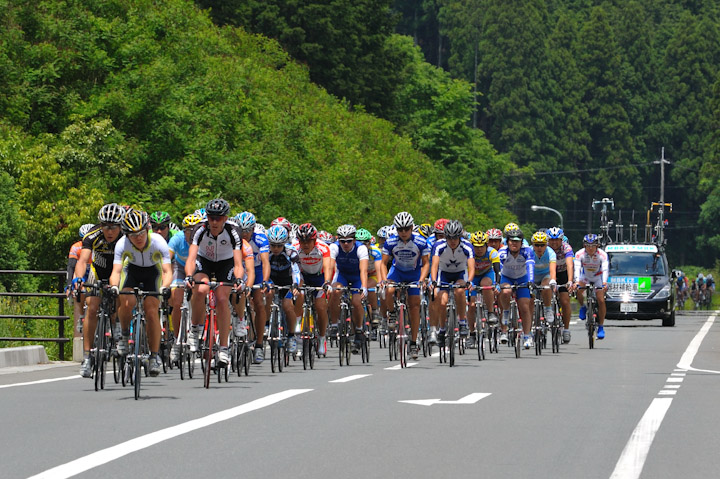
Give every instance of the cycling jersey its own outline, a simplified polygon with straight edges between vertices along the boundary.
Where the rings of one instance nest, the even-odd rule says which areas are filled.
[[[102,226],[98,224],[91,229],[83,238],[82,243],[82,249],[88,249],[92,251],[92,268],[95,272],[96,279],[108,279],[112,271],[112,264],[114,257],[114,252],[117,242],[124,237],[122,231],[116,240],[110,243],[106,240],[102,230]]]
[[[382,254],[380,249],[376,245],[372,245],[367,249],[369,250],[368,273],[369,278],[376,275],[376,270],[375,261],[382,261]]]
[[[484,275],[490,271],[493,267],[492,265],[495,263],[500,263],[499,253],[493,247],[487,246],[485,254],[481,257],[475,257],[475,277]]]
[[[607,254],[602,249],[598,248],[594,255],[589,255],[584,248],[576,253],[574,261],[574,274],[576,282],[582,279],[589,279],[596,284],[600,278],[602,283],[606,283],[608,279],[609,269],[609,263]]]
[[[171,238],[168,244],[169,251],[174,254],[174,258],[177,264],[184,267],[186,262],[189,251],[189,245],[185,239],[185,235],[184,234],[180,235],[176,235]]]
[[[279,253],[275,253],[271,252],[269,256],[271,271],[270,279],[277,285],[282,286],[287,286],[300,283],[301,277],[298,252],[293,248],[287,246]]]
[[[535,278],[540,279],[550,274],[550,263],[557,263],[556,255],[553,249],[547,246],[542,256],[538,257],[534,250],[533,252],[533,257],[535,262],[534,269],[534,274]]]
[[[198,245],[198,256],[213,262],[217,262],[233,258],[233,250],[242,250],[243,244],[236,227],[226,222],[223,228],[217,237],[213,237],[207,223],[201,223],[198,227],[193,237],[192,244]]]
[[[474,250],[470,242],[463,238],[455,249],[450,248],[445,238],[437,242],[434,251],[433,261],[439,261],[439,267],[438,271],[441,273],[457,273],[466,272],[468,267],[467,263],[469,258],[474,258]]]
[[[574,258],[574,253],[571,246],[566,242],[563,241],[559,249],[557,250],[553,250],[556,254],[556,258],[560,260],[556,262],[556,270],[558,273],[567,271],[567,265],[566,258]]]
[[[146,245],[143,250],[138,250],[131,242],[127,236],[122,237],[117,244],[114,253],[114,259],[113,264],[132,265],[145,268],[150,267],[155,267],[161,270],[163,264],[170,264],[170,258],[168,244],[160,234],[149,232]]]
[[[303,252],[298,241],[293,244],[293,246],[298,252],[300,263],[300,270],[303,275],[318,276],[323,275],[323,264],[324,258],[330,258],[331,256],[330,247],[324,242],[320,240],[316,240],[313,249],[308,253]]]
[[[73,244],[70,249],[68,257],[69,259],[73,259],[78,260],[80,256],[80,253],[82,249],[82,240],[80,240]]]
[[[359,241],[355,241],[353,248],[350,252],[343,251],[338,242],[332,243],[330,246],[330,251],[331,257],[335,260],[337,271],[347,277],[355,277],[360,275],[360,261],[364,259],[368,261],[369,257],[368,248]]]
[[[534,253],[530,247],[521,247],[516,256],[512,255],[509,251],[507,246],[503,246],[498,253],[502,267],[502,276],[511,279],[518,279],[527,275],[527,282],[534,282]]]
[[[421,271],[422,263],[421,257],[429,255],[429,250],[427,244],[427,240],[418,233],[413,233],[407,242],[402,241],[397,235],[392,235],[388,238],[383,246],[382,253],[393,258],[393,268],[403,272]]]

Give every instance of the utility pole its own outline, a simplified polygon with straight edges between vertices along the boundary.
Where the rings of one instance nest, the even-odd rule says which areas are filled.
[[[661,152],[661,159],[653,162],[655,164],[661,164],[661,174],[660,195],[660,199],[659,201],[661,205],[664,205],[664,176],[665,178],[664,168],[665,164],[670,164],[670,161],[666,160],[664,156],[664,147],[662,147]]]

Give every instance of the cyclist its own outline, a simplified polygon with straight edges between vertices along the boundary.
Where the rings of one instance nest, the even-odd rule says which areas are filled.
[[[293,302],[293,298],[302,280],[299,263],[299,256],[297,250],[288,244],[289,236],[288,229],[278,224],[267,230],[270,251],[269,260],[271,270],[269,284],[290,288],[282,300],[282,307],[286,317],[288,337],[287,352],[293,354],[297,352],[297,340],[295,336],[295,329],[296,319]],[[274,290],[268,292],[268,299],[266,307],[266,313],[269,318],[272,308],[272,303],[274,296]],[[260,349],[264,346],[260,343]]]
[[[609,272],[609,263],[607,254],[599,247],[599,239],[597,234],[586,234],[583,240],[584,248],[578,251],[575,256],[574,263],[574,273],[575,281],[574,288],[592,283],[595,287],[596,296],[598,308],[598,320],[597,339],[600,340],[605,338],[604,324],[606,311],[605,294]],[[586,320],[587,308],[584,304],[584,291],[581,289],[577,289],[577,300],[582,305],[579,311],[579,319]]]
[[[714,292],[715,288],[715,285],[713,277],[711,273],[710,272],[707,276],[706,281],[706,291],[707,297],[706,302],[709,307],[712,303],[712,296]]]
[[[232,282],[242,291],[245,273],[243,265],[242,250],[243,243],[236,228],[227,222],[230,206],[224,199],[218,198],[209,201],[205,208],[207,220],[197,226],[190,245],[185,267],[185,286],[194,290],[191,299],[192,313],[192,325],[188,340],[191,351],[196,351],[206,315],[205,301],[210,289],[209,285],[198,283],[208,281],[214,276],[218,281]],[[215,289],[217,326],[218,331],[230,331],[230,311],[229,306],[230,286],[221,286]],[[229,334],[219,334],[218,365],[226,366],[229,361],[228,346]]]
[[[183,234],[173,236],[168,243],[168,247],[173,267],[173,280],[171,284],[172,289],[170,303],[173,311],[171,320],[172,320],[173,331],[179,334],[180,322],[180,313],[183,302],[184,289],[185,267],[190,245],[196,228],[203,220],[200,215],[194,213],[188,215],[183,219],[182,224],[184,230]],[[174,343],[171,349],[170,361],[178,361],[182,346]]]
[[[333,267],[330,248],[326,243],[318,239],[318,232],[315,226],[310,223],[300,224],[297,233],[297,242],[293,245],[298,251],[301,271],[304,285],[315,287],[326,287],[331,284],[333,277]],[[316,318],[319,340],[318,354],[326,355],[326,335],[328,323],[328,306],[325,292],[318,292],[314,300],[314,305],[317,317]],[[296,301],[295,315],[301,317],[304,298],[304,293],[300,292]]]
[[[559,261],[556,262],[556,271],[558,286],[558,300],[562,310],[564,328],[562,334],[563,343],[569,343],[571,339],[571,334],[569,329],[571,318],[571,310],[569,289],[572,289],[572,280],[574,277],[574,253],[571,246],[564,240],[564,233],[562,229],[558,227],[551,227],[547,232],[549,247],[553,249]]]
[[[76,265],[82,250],[82,239],[95,225],[91,223],[82,225],[79,229],[80,240],[74,243],[71,247],[68,256],[66,278],[67,276],[67,282],[65,290],[66,295],[71,301],[73,305],[74,323],[79,328],[82,320],[85,300],[85,295],[82,293],[77,301],[73,301],[72,290],[72,281],[74,277]],[[86,281],[90,270],[90,264],[88,264],[82,281]]]
[[[518,227],[507,228],[506,239],[507,244],[500,249],[499,256],[502,267],[501,276],[501,288],[511,285],[531,285],[534,281],[534,255],[531,248],[523,246],[524,238],[522,230]],[[530,291],[528,287],[523,287],[516,290],[518,311],[522,322],[524,336],[523,347],[527,349],[533,347],[533,340],[530,334],[531,322],[531,308]],[[510,305],[512,289],[501,289],[499,302],[503,310],[502,332],[500,337],[501,343],[507,343],[507,324],[510,318]]]
[[[475,267],[474,250],[470,242],[463,238],[463,226],[458,220],[448,221],[444,228],[445,238],[435,244],[430,274],[432,287],[436,287],[438,283],[449,283],[467,286],[472,283],[475,273]],[[466,338],[469,334],[469,329],[466,317],[465,289],[456,288],[452,290],[455,297],[459,326],[460,335]],[[445,313],[448,301],[448,288],[440,288],[439,294],[435,295],[435,302],[439,303],[438,310]],[[445,339],[446,314],[440,314],[440,327],[437,339],[442,345]]]
[[[428,246],[427,241],[418,234],[413,232],[414,221],[412,216],[407,212],[399,212],[394,218],[393,224],[398,234],[388,237],[382,249],[383,256],[380,264],[381,270],[382,284],[387,286],[384,304],[387,311],[389,326],[395,328],[397,319],[393,296],[396,289],[389,282],[424,282],[428,275],[430,267]],[[410,354],[413,359],[417,359],[418,355],[417,337],[419,328],[420,288],[410,288],[408,292],[408,304],[411,333]],[[392,260],[392,267],[388,273],[387,264]]]
[[[373,242],[371,232],[362,228],[357,230],[356,235],[356,239],[362,243],[367,247],[369,255],[368,262],[368,300],[372,313],[372,328],[371,339],[375,341],[377,333],[377,327],[380,321],[380,314],[378,310],[378,302],[376,288],[379,282],[378,275],[380,270],[379,263],[382,259],[382,252]]]
[[[438,339],[437,336],[437,331],[442,317],[444,317],[444,311],[439,301],[435,301],[429,304],[429,314],[430,334],[428,340],[429,344],[436,344]],[[434,245],[445,238],[444,229],[449,220],[444,218],[439,218],[434,224],[433,229],[434,233],[428,237],[428,250],[430,254],[431,263],[434,255]]]
[[[255,272],[253,285],[265,285],[270,279],[271,269],[269,259],[269,243],[264,227],[256,222],[256,217],[250,212],[245,211],[234,218],[240,229],[243,240],[248,242],[253,251]],[[264,295],[267,290],[264,288],[252,290],[253,309],[255,313],[254,322],[256,334],[256,344],[253,361],[256,365],[264,361],[264,351],[262,338],[267,318],[266,306],[264,302]]]
[[[551,248],[548,248],[548,236],[545,231],[538,231],[531,236],[534,258],[534,281],[537,286],[551,286],[552,289],[542,289],[541,294],[544,306],[544,314],[548,323],[553,323],[555,319],[552,307],[552,300],[553,292],[557,286],[557,279],[556,266],[557,260],[555,251]]]
[[[499,256],[498,252],[492,247],[488,245],[488,234],[481,231],[477,231],[471,235],[470,242],[474,248],[475,264],[475,273],[473,281],[474,286],[492,286],[499,283],[501,268]],[[494,311],[495,296],[493,289],[486,289],[481,292],[488,314],[488,321],[494,324],[498,322],[498,318]],[[475,341],[475,325],[472,321],[470,325],[471,329],[469,341],[467,346],[472,347]],[[468,310],[468,314],[470,318],[475,318],[475,302],[471,300]],[[470,295],[471,299],[478,294],[477,290],[471,290]]]
[[[486,231],[486,233],[488,236],[488,246],[494,249],[499,252],[500,248],[503,246],[503,242],[504,236],[502,230],[495,228],[493,228]]]
[[[332,322],[338,324],[340,311],[340,300],[343,292],[338,288],[346,287],[359,288],[362,292],[352,292],[352,319],[355,330],[354,339],[351,350],[353,354],[357,354],[362,346],[363,334],[362,326],[363,314],[362,300],[367,298],[368,292],[368,269],[369,255],[368,248],[361,242],[356,239],[356,226],[346,224],[339,227],[337,231],[338,240],[330,245],[331,256],[335,265],[335,276],[333,280],[333,290],[330,303]]]
[[[82,242],[82,248],[75,267],[74,278],[71,283],[78,291],[85,281],[84,277],[88,264],[90,264],[90,272],[87,278],[87,282],[92,283],[96,281],[109,280],[111,273],[115,247],[122,234],[120,226],[125,213],[124,208],[116,203],[105,204],[99,211],[98,216],[99,223],[84,235]],[[87,308],[83,324],[83,359],[80,369],[81,376],[87,378],[92,377],[92,366],[90,358],[90,352],[94,338],[97,321],[97,314],[101,299],[98,295],[86,298]]]
[[[172,224],[170,214],[164,211],[157,211],[150,214],[150,224],[153,232],[160,234],[168,243],[172,237],[176,235],[176,231],[170,229],[170,225]]]
[[[144,212],[132,209],[125,213],[122,226],[125,236],[119,240],[114,252],[113,268],[109,283],[115,294],[120,290],[129,291],[136,286],[146,291],[162,293],[164,297],[169,297],[173,274],[168,246],[164,238],[160,235],[149,232],[149,216]],[[149,375],[155,377],[160,373],[161,363],[158,354],[161,336],[161,326],[159,320],[159,298],[151,296],[144,298],[148,344],[151,352],[149,363]],[[135,295],[124,295],[119,298],[118,313],[122,334],[117,350],[121,354],[128,354],[128,341],[130,333],[130,324],[137,301]]]

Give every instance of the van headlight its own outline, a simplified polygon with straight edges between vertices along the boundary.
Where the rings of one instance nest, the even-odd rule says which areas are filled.
[[[671,285],[672,284],[668,283],[657,293],[655,297],[659,299],[661,299],[668,298],[671,294]]]

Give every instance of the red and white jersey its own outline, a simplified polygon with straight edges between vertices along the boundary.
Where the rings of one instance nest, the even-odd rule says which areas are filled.
[[[293,246],[298,252],[300,260],[300,269],[303,274],[314,275],[321,275],[323,272],[323,258],[330,258],[331,255],[329,246],[324,242],[316,239],[314,248],[307,254],[303,252],[298,241],[293,242]]]
[[[607,282],[609,274],[609,266],[608,255],[602,249],[598,248],[594,255],[589,255],[584,248],[576,253],[574,260],[574,271],[575,281],[586,278],[593,280],[601,275],[603,283]]]

